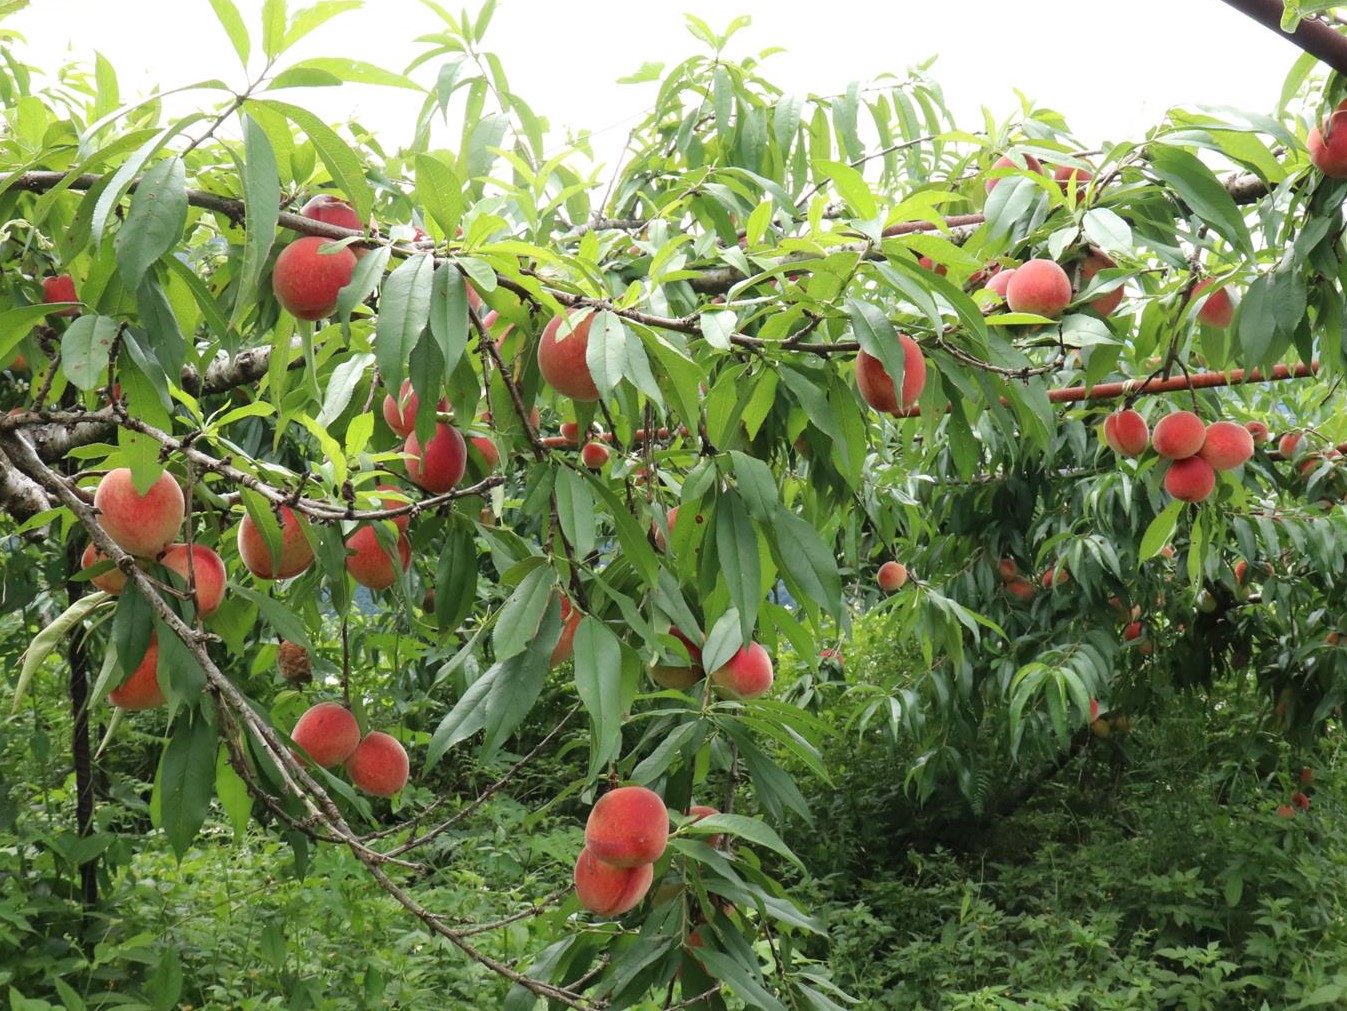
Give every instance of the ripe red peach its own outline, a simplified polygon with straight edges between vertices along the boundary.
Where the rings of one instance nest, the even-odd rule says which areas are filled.
[[[596,401],[601,398],[586,362],[586,355],[589,331],[593,318],[591,313],[577,323],[573,331],[563,336],[559,334],[564,317],[555,317],[544,327],[537,352],[539,368],[544,381],[559,393],[578,401]]]
[[[1169,413],[1156,423],[1152,436],[1152,444],[1159,455],[1169,459],[1180,460],[1195,456],[1201,449],[1206,437],[1206,426],[1197,415],[1190,411],[1182,410]]]
[[[302,573],[314,561],[314,553],[299,519],[289,506],[281,506],[279,512],[281,547],[279,557],[273,558],[261,531],[246,513],[237,533],[237,544],[240,557],[247,569],[256,576],[266,579],[286,579]]]
[[[562,438],[570,445],[579,445],[580,439],[579,425],[575,422],[567,421],[560,424],[560,433]]]
[[[701,664],[702,650],[691,639],[676,628],[670,628],[670,634],[681,641],[687,650],[690,664],[666,664],[658,658],[650,665],[649,672],[652,680],[662,688],[686,691],[705,677],[705,671]]]
[[[397,739],[386,733],[375,731],[364,737],[346,761],[346,771],[353,785],[364,792],[378,796],[391,797],[405,786],[409,776],[409,760],[405,748]]]
[[[354,714],[339,703],[329,701],[319,703],[309,708],[296,723],[290,735],[293,742],[305,752],[314,763],[324,768],[332,768],[347,760],[355,751],[360,742],[360,730]]]
[[[1347,178],[1347,107],[1347,102],[1343,102],[1319,124],[1311,129],[1306,143],[1312,165],[1328,178],[1342,179]]]
[[[1215,471],[1208,462],[1200,457],[1195,456],[1174,461],[1167,470],[1164,479],[1164,486],[1167,492],[1175,498],[1188,503],[1195,503],[1206,499],[1215,488]]]
[[[859,352],[856,361],[856,376],[858,389],[863,399],[875,410],[890,413],[897,413],[916,404],[925,386],[927,375],[927,367],[919,345],[907,335],[899,333],[898,338],[903,354],[903,370],[901,404],[893,382],[880,360],[864,351]]]
[[[131,555],[150,558],[155,557],[178,536],[185,514],[185,500],[178,482],[168,473],[162,473],[142,496],[136,491],[129,468],[118,468],[107,472],[95,490],[94,505],[99,513],[99,523],[112,540]]]
[[[1233,469],[1243,464],[1252,457],[1254,450],[1253,436],[1246,427],[1230,421],[1217,421],[1208,426],[1204,443],[1198,455],[1205,460],[1216,470],[1220,471]]]
[[[946,276],[948,267],[944,264],[939,264],[927,256],[919,256],[919,265],[926,270],[931,271],[940,276]]]
[[[42,278],[43,303],[78,302],[78,297],[73,279],[69,274],[55,275]],[[70,317],[78,315],[78,308],[73,307],[60,310],[51,315]]]
[[[1197,313],[1198,320],[1205,325],[1220,328],[1228,327],[1234,318],[1235,306],[1228,288],[1222,288],[1206,296],[1206,301]],[[1190,301],[1198,300],[1213,283],[1210,278],[1196,285],[1190,297]]]
[[[1015,268],[1007,268],[999,271],[989,278],[984,285],[984,290],[992,291],[1004,302],[1006,295],[1006,290],[1015,272]]]
[[[311,220],[323,222],[357,231],[363,231],[364,227],[352,205],[345,200],[328,193],[319,193],[310,198],[299,211],[300,215]],[[365,251],[361,250],[357,256]]]
[[[223,601],[227,582],[227,574],[222,558],[211,548],[196,544],[192,545],[190,554],[191,562],[189,570],[189,553],[187,544],[174,544],[169,547],[159,559],[161,564],[181,577],[186,585],[193,576],[196,586],[194,603],[201,617],[208,617],[214,613]]]
[[[455,427],[441,422],[437,423],[434,434],[423,451],[415,432],[408,435],[404,447],[408,478],[429,493],[438,494],[450,491],[459,483],[465,473],[467,457],[466,442]]]
[[[357,258],[349,248],[341,248],[327,254],[318,251],[332,240],[316,236],[306,236],[295,240],[285,247],[277,257],[272,278],[275,297],[284,309],[297,319],[314,321],[329,317],[336,309],[340,290],[351,281]]]
[[[1005,587],[1007,593],[1021,602],[1031,602],[1037,593],[1036,589],[1032,583],[1023,577],[1018,576],[1006,582]]]
[[[653,882],[653,868],[650,863],[628,868],[616,867],[599,859],[586,847],[579,853],[573,873],[573,880],[577,897],[581,905],[590,912],[602,916],[616,916],[624,914],[639,905]]]
[[[765,694],[771,689],[774,679],[773,663],[765,648],[755,641],[741,647],[724,665],[711,673],[710,678],[718,694],[731,698],[745,700],[757,698]]]
[[[166,701],[166,697],[159,683],[157,673],[158,657],[157,634],[152,632],[150,641],[143,658],[133,672],[116,688],[107,695],[109,703],[118,708],[130,711],[139,711],[163,705]]]
[[[1070,302],[1072,293],[1070,280],[1064,270],[1053,260],[1039,258],[1030,260],[1016,269],[1006,289],[1007,304],[1012,312],[1031,313],[1050,318],[1057,318]]]
[[[413,432],[417,412],[419,408],[419,397],[414,391],[410,379],[404,379],[400,387],[398,397],[394,398],[391,394],[386,394],[382,407],[383,416],[390,429],[398,435],[405,438]],[[437,405],[437,411],[446,412],[450,410],[449,400],[442,398]]]
[[[1278,454],[1285,459],[1293,459],[1300,450],[1303,439],[1303,432],[1290,432],[1281,436],[1278,442]]]
[[[399,535],[397,545],[400,564],[400,570],[380,543],[373,527],[368,525],[361,527],[346,540],[345,545],[349,552],[346,559],[347,570],[359,584],[375,590],[388,589],[397,579],[400,571],[404,571],[409,567],[411,559],[410,544],[405,536]]]
[[[1045,571],[1042,576],[1040,581],[1043,588],[1048,589],[1068,583],[1070,579],[1069,573],[1063,565],[1059,564],[1058,565]]]
[[[628,868],[652,863],[660,858],[666,847],[669,829],[668,811],[662,798],[652,790],[641,786],[624,786],[609,791],[599,798],[589,814],[585,829],[585,847],[596,858],[615,867]]]
[[[574,639],[580,622],[583,616],[582,612],[571,604],[569,598],[561,596],[561,612],[562,628],[560,636],[551,654],[549,662],[550,667],[555,667],[572,657],[574,650]]]
[[[1091,247],[1080,264],[1082,287],[1087,286],[1101,270],[1117,267],[1117,263],[1101,250],[1095,247]],[[1092,299],[1089,304],[1102,316],[1108,317],[1117,309],[1124,295],[1124,289],[1120,286],[1112,291]]]
[[[1032,155],[1022,155],[1023,168],[1031,172],[1041,174],[1043,170],[1041,162]],[[1020,164],[1009,156],[1003,155],[993,163],[992,169],[1009,168],[1021,168]],[[987,194],[991,193],[1001,180],[1001,178],[994,178],[985,180],[985,190]]]
[[[581,452],[581,459],[584,466],[592,470],[600,470],[608,462],[610,455],[608,448],[601,443],[592,441],[583,446]]]
[[[1251,437],[1255,443],[1261,443],[1269,441],[1270,437],[1270,431],[1268,426],[1262,421],[1253,420],[1245,423],[1245,427],[1250,433]]]
[[[385,510],[405,507],[410,499],[401,489],[393,485],[384,483],[376,486],[375,492],[392,494],[381,494],[377,507]],[[407,513],[402,513],[390,518],[400,534],[405,534],[409,528],[411,516]]]
[[[688,810],[688,816],[695,822],[709,816],[721,814],[720,810],[704,805],[691,805]],[[723,835],[717,834],[706,838],[706,843],[713,848],[719,848],[723,840]]]
[[[124,572],[114,566],[101,574],[90,579],[90,583],[95,587],[112,595],[120,594],[126,583],[128,578]],[[82,569],[86,569],[108,559],[90,543],[83,552],[80,564]]]
[[[1126,409],[1111,414],[1105,419],[1104,426],[1105,437],[1108,444],[1115,452],[1123,456],[1136,457],[1144,453],[1150,441],[1149,429],[1146,421],[1136,410]]]
[[[897,561],[890,560],[881,565],[877,574],[877,582],[880,588],[886,592],[892,593],[901,588],[907,580],[908,574],[906,567]]]
[[[470,441],[482,458],[484,467],[489,472],[495,471],[500,466],[500,453],[494,441],[484,436],[473,436]]]
[[[1053,170],[1053,178],[1060,186],[1063,194],[1069,195],[1074,184],[1076,193],[1075,200],[1078,204],[1082,200],[1089,183],[1093,178],[1093,173],[1073,166],[1059,165]]]

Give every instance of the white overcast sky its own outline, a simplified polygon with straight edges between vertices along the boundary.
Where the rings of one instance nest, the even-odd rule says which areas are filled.
[[[1139,139],[1173,105],[1223,105],[1261,113],[1274,109],[1283,78],[1299,50],[1216,0],[1135,0],[1111,5],[973,0],[952,4],[894,0],[578,0],[563,4],[533,0],[501,0],[485,46],[501,56],[513,88],[556,128],[591,129],[604,149],[612,151],[653,96],[654,85],[620,86],[613,82],[649,60],[671,64],[701,50],[683,26],[683,12],[694,13],[721,30],[735,14],[748,14],[754,22],[731,42],[731,57],[783,46],[766,64],[764,74],[790,92],[837,93],[852,80],[903,70],[933,55],[940,57],[932,71],[962,127],[979,130],[983,105],[1001,119],[1018,108],[1014,90],[1064,114],[1078,136],[1091,147],[1105,140]],[[19,50],[29,62],[45,69],[100,51],[118,70],[124,96],[216,76],[236,85],[244,78],[206,0],[34,0],[31,8],[4,22],[27,38]],[[367,5],[320,28],[294,55],[354,56],[399,72],[419,49],[412,40],[440,23],[418,0],[368,0]],[[408,137],[416,101],[392,89],[351,88],[284,92],[337,121],[353,113],[392,151]],[[262,0],[235,0],[254,36]],[[464,0],[442,0],[449,9],[458,11]]]

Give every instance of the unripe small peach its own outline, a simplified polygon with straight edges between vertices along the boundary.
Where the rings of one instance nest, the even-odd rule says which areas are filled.
[[[1039,258],[1030,260],[1017,268],[1006,289],[1007,304],[1012,312],[1031,313],[1050,318],[1057,318],[1070,302],[1072,293],[1070,280],[1063,269],[1053,260]]]
[[[320,702],[309,708],[298,720],[290,735],[294,744],[301,748],[314,763],[324,768],[332,768],[347,760],[361,743],[358,723],[351,711],[337,702]]]
[[[926,270],[931,271],[940,276],[945,276],[947,273],[947,265],[938,263],[928,256],[919,256],[919,265]]]
[[[346,761],[346,771],[353,785],[364,792],[383,797],[392,797],[405,786],[409,776],[409,760],[405,748],[397,739],[386,733],[375,731],[364,737]]]
[[[891,560],[881,565],[877,574],[877,582],[880,588],[886,592],[892,593],[898,590],[906,583],[908,575],[906,566],[898,562]]]
[[[1307,794],[1301,791],[1296,791],[1291,796],[1291,803],[1302,812],[1308,811],[1311,805],[1311,801]]]
[[[185,501],[181,488],[173,477],[165,471],[142,495],[135,489],[130,468],[118,468],[108,472],[100,481],[95,491],[94,505],[99,514],[99,523],[111,539],[127,552],[140,557],[153,558],[178,536],[185,514]]]
[[[1206,426],[1198,416],[1190,411],[1182,410],[1169,413],[1158,421],[1152,433],[1152,445],[1160,456],[1174,460],[1182,460],[1197,455],[1206,439]]]
[[[1294,818],[1296,813],[1295,809],[1291,806],[1287,804],[1282,804],[1277,807],[1275,812],[1277,816],[1288,819]]]

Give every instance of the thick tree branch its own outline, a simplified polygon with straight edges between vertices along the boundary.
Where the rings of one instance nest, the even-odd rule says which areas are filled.
[[[1341,74],[1347,74],[1347,37],[1322,21],[1314,20],[1304,20],[1290,33],[1282,32],[1281,21],[1284,10],[1282,0],[1222,0],[1228,5],[1275,32],[1304,51],[1314,56]]]

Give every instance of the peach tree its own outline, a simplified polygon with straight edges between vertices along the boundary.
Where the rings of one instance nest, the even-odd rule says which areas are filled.
[[[484,44],[494,5],[443,22],[398,69],[347,59],[290,57],[291,47],[350,5],[266,3],[261,25],[247,25],[230,0],[210,2],[239,59],[238,81],[194,84],[196,111],[170,114],[165,96],[126,100],[102,57],[47,81],[5,48],[0,315],[0,467],[6,608],[27,629],[8,681],[15,714],[34,693],[70,691],[80,851],[71,858],[94,902],[97,858],[112,842],[93,816],[91,736],[146,732],[161,742],[150,805],[155,824],[182,854],[217,804],[237,826],[253,818],[295,847],[344,846],[413,917],[504,980],[506,1006],[626,1007],[660,994],[666,1007],[839,1008],[847,1001],[812,957],[819,927],[787,887],[805,873],[782,834],[814,817],[790,770],[829,780],[818,745],[831,734],[889,735],[895,743],[895,779],[919,797],[952,783],[975,811],[993,815],[1087,745],[1124,749],[1132,720],[1158,714],[1169,694],[1237,678],[1264,700],[1268,726],[1303,743],[1338,718],[1347,687],[1335,601],[1344,575],[1345,422],[1331,407],[1343,370],[1343,157],[1333,105],[1344,89],[1303,56],[1270,113],[1174,109],[1144,138],[1085,151],[1056,113],[1027,103],[1013,119],[960,130],[924,69],[819,96],[782,93],[726,32],[688,18],[699,52],[674,68],[646,65],[624,82],[652,86],[653,102],[609,176],[580,170],[586,138],[558,143]],[[570,756],[573,783],[551,805],[575,815],[575,842],[551,895],[501,904],[497,921],[460,925],[421,903],[415,886],[458,818],[552,752]],[[354,122],[333,126],[300,103],[307,89],[352,84],[417,92],[424,104],[413,136],[387,139]],[[904,643],[878,676],[848,682],[843,658],[853,615],[878,612]],[[547,918],[555,943],[507,963],[474,940],[525,918]],[[504,773],[476,796],[436,795],[437,769],[509,755]],[[1347,70],[1347,44],[1317,36],[1317,56]]]

